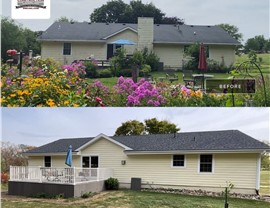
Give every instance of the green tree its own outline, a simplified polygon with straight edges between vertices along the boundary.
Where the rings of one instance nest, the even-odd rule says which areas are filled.
[[[93,13],[90,16],[91,21],[95,22],[122,23],[137,23],[137,17],[154,17],[154,23],[159,24],[184,24],[183,19],[176,17],[166,17],[165,14],[152,3],[144,4],[139,0],[134,0],[130,1],[130,4],[126,4],[121,0],[112,0],[103,5],[99,8],[94,9]]]
[[[270,170],[270,158],[269,154],[266,153],[262,155],[261,160],[261,168],[265,170]]]
[[[73,22],[77,22],[78,21],[71,18],[72,19],[70,19],[64,16],[61,16],[61,17],[55,20],[55,22],[65,22],[69,23]]]
[[[245,51],[248,52],[252,50],[258,52],[264,52],[268,51],[269,47],[269,40],[266,40],[263,35],[258,35],[260,36],[256,36],[253,38],[248,39],[245,45]]]
[[[34,32],[29,29],[25,28],[24,28],[20,25],[18,25],[15,21],[5,17],[2,19],[1,34],[1,56],[4,61],[10,58],[6,53],[7,50],[11,49],[15,49],[18,51],[22,50],[23,52],[28,53],[29,50],[33,50],[34,55],[35,54],[40,54],[40,44],[37,40],[38,34],[38,32]]]
[[[155,118],[151,118],[153,119],[146,119],[143,123],[136,120],[132,120],[124,122],[120,127],[118,127],[115,133],[115,136],[126,135],[133,135],[152,134],[163,134],[176,133],[181,129],[174,124],[166,120],[162,120],[160,121]]]
[[[25,37],[23,33],[23,28],[15,22],[15,21],[8,18],[4,17],[1,22],[1,55],[2,59],[6,60],[9,59],[8,55],[6,53],[7,50],[12,49],[16,49],[17,51],[22,50],[26,47],[27,47],[27,43]]]
[[[140,135],[144,133],[145,126],[144,125],[144,124],[136,120],[131,120],[123,123],[122,124],[120,127],[118,127],[115,133],[115,136],[128,135]]]
[[[153,119],[149,119],[145,120],[145,131],[149,134],[162,134],[177,133],[181,129],[176,127],[178,126],[174,124],[169,122],[170,121],[164,120],[160,121],[155,118],[151,118]]]
[[[239,42],[241,42],[243,39],[243,34],[239,32],[239,28],[236,26],[224,23],[222,24],[216,25],[218,26],[225,30],[227,32],[234,38]]]

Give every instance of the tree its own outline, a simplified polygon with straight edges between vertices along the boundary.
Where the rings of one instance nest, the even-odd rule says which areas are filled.
[[[262,155],[261,160],[261,168],[265,170],[270,170],[270,155],[266,153]]]
[[[97,22],[120,23],[137,23],[137,17],[154,17],[154,23],[159,24],[184,24],[183,20],[177,17],[166,17],[165,14],[152,3],[144,4],[139,0],[134,0],[130,1],[130,4],[126,4],[121,0],[112,0],[103,5],[99,8],[94,9],[93,13],[89,16],[92,22]]]
[[[239,42],[241,42],[243,39],[243,34],[239,32],[239,28],[236,26],[228,24],[224,23],[226,24],[223,23],[223,24],[216,25],[218,26],[225,30],[227,32],[234,38]]]
[[[258,35],[260,36],[256,36],[253,38],[248,39],[245,45],[245,51],[248,52],[252,50],[258,52],[267,52],[269,49],[269,40],[266,40],[263,35]]]
[[[118,127],[115,133],[115,136],[128,135],[134,135],[153,134],[163,134],[176,133],[181,129],[176,127],[176,125],[165,120],[160,121],[155,118],[151,118],[153,119],[146,119],[143,123],[136,120],[132,120],[124,122],[120,127]]]
[[[72,19],[70,19],[64,16],[61,16],[61,17],[55,20],[55,22],[65,22],[69,23],[73,22],[77,22],[78,21],[71,18]]]
[[[145,126],[144,125],[144,124],[136,120],[131,120],[123,123],[122,124],[120,127],[118,127],[115,133],[115,136],[128,135],[140,135],[144,133]]]
[[[145,131],[149,134],[164,134],[177,133],[180,129],[181,128],[176,128],[178,127],[174,124],[169,122],[170,121],[164,120],[160,121],[155,118],[151,118],[153,119],[149,119],[145,120]]]
[[[23,50],[26,54],[29,50],[33,50],[34,54],[40,54],[40,44],[37,40],[38,33],[32,31],[28,29],[24,29],[21,25],[18,25],[15,21],[5,17],[2,19],[1,34],[1,56],[3,60],[6,60],[10,58],[6,53],[7,50],[11,49],[15,49],[18,51]]]
[[[11,165],[14,166],[26,166],[28,162],[27,163],[27,159],[22,153],[32,149],[35,147],[31,146],[23,145],[18,145],[12,144],[8,142],[2,142],[1,151],[1,171],[5,173],[9,172],[9,168]]]

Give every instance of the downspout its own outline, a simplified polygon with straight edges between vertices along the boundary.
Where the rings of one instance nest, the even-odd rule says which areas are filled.
[[[260,184],[260,176],[261,162],[261,155],[263,154],[259,153],[257,158],[257,162],[256,175],[256,194],[260,195],[259,194]]]

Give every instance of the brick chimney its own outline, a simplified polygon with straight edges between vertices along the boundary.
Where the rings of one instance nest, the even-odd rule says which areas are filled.
[[[147,48],[151,51],[152,50],[153,50],[154,31],[154,21],[152,17],[138,17],[138,49],[141,50],[146,47]]]

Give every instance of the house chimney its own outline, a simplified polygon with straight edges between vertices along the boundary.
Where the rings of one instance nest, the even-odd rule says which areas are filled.
[[[138,49],[141,50],[145,48],[145,47],[149,49],[147,50],[153,50],[154,31],[154,22],[153,17],[138,17]]]

